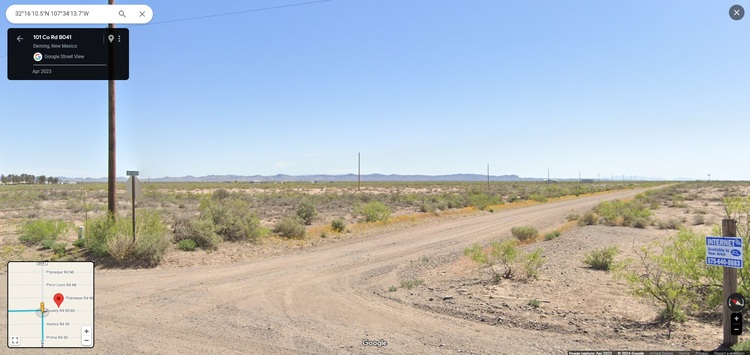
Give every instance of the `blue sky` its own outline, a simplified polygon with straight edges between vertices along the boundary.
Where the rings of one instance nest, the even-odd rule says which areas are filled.
[[[362,154],[362,173],[417,174],[485,173],[488,163],[493,175],[514,174],[529,177],[546,177],[548,167],[555,178],[622,175],[673,178],[677,177],[750,180],[750,164],[744,162],[750,143],[744,136],[750,131],[749,18],[734,22],[727,14],[734,1],[625,1],[335,0],[311,5],[178,22],[159,22],[297,3],[305,0],[183,1],[121,1],[117,4],[149,4],[155,12],[152,24],[130,28],[130,80],[117,82],[118,175],[125,176],[125,170],[140,170],[143,177],[222,174],[356,174],[358,151]],[[77,177],[104,177],[107,171],[107,81],[9,81],[5,64],[0,67],[0,172]],[[0,36],[0,56],[7,54],[6,36]],[[3,33],[12,25],[3,18]]]

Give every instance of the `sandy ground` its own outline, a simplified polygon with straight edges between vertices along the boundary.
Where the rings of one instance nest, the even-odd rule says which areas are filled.
[[[578,349],[686,349],[715,348],[719,341],[719,328],[688,322],[667,341],[664,330],[644,325],[654,317],[656,306],[632,297],[609,273],[584,269],[582,262],[584,251],[615,243],[625,250],[635,239],[642,242],[669,235],[671,231],[641,230],[595,226],[568,230],[559,239],[533,244],[544,247],[547,262],[538,282],[490,284],[460,252],[474,242],[485,242],[507,237],[512,226],[532,224],[544,232],[564,223],[566,214],[573,209],[582,212],[602,200],[634,196],[638,191],[628,191],[465,217],[440,219],[407,228],[394,228],[318,245],[265,254],[239,248],[236,262],[211,265],[185,266],[175,261],[153,269],[96,271],[96,298],[95,353],[136,353],[265,354],[284,353],[396,353],[403,354],[448,353],[505,354],[558,353]],[[410,290],[399,288],[392,293],[388,287],[419,276],[425,283]],[[527,305],[530,298],[544,300],[538,309]],[[2,282],[0,304],[6,304],[6,282]],[[381,347],[363,346],[363,340],[381,341]],[[49,350],[44,353],[74,353],[63,349]]]

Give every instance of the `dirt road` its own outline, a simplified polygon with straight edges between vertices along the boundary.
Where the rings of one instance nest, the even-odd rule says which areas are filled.
[[[131,354],[138,353],[189,353],[212,354],[245,353],[263,354],[282,353],[508,353],[513,354],[546,353],[553,349],[576,349],[635,348],[645,344],[620,342],[616,339],[564,338],[555,333],[506,328],[463,320],[413,307],[381,296],[388,286],[399,284],[399,272],[423,257],[432,258],[462,250],[474,242],[483,242],[507,236],[511,227],[519,225],[535,225],[541,230],[561,222],[568,211],[588,209],[602,200],[631,197],[642,190],[633,190],[431,223],[363,238],[356,238],[252,262],[176,269],[126,270],[100,270],[96,276],[95,353]],[[363,340],[381,341],[381,347],[363,345]],[[6,290],[2,289],[0,303],[5,304]]]

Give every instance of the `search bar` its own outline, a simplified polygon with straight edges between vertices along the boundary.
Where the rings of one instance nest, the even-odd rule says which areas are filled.
[[[69,5],[10,5],[6,11],[6,19],[13,24],[133,24],[145,24],[151,21],[153,17],[153,10],[147,5],[79,5],[75,4]]]

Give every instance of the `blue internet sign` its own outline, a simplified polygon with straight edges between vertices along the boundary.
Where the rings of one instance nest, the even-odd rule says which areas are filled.
[[[707,236],[706,239],[706,263],[707,265],[737,268],[743,268],[744,264],[744,260],[742,250],[742,238],[736,237],[729,237]]]

